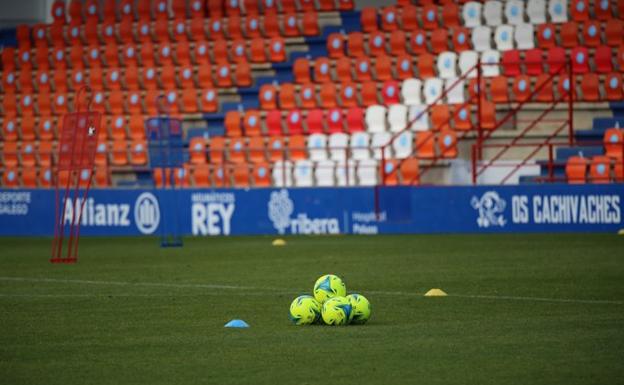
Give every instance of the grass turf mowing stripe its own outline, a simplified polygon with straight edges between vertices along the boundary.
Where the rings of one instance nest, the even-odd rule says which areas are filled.
[[[245,291],[244,295],[250,295],[247,291],[256,292],[251,294],[261,295],[268,293],[290,294],[297,291],[293,289],[265,288],[246,286],[240,286],[213,284],[171,283],[137,282],[107,281],[58,279],[42,278],[12,277],[0,277],[0,281],[15,281],[28,282],[51,283],[83,284],[92,285],[127,286],[141,286],[154,287],[177,288],[216,289],[234,290]],[[624,301],[608,300],[578,299],[553,298],[499,295],[448,294],[452,297],[476,299],[525,301],[565,303],[594,304],[600,304],[623,305]],[[368,294],[376,295],[399,296],[409,296],[422,297],[423,293],[414,293],[395,291],[367,291]],[[98,297],[103,295],[59,295],[59,297]],[[1,297],[11,297],[30,296],[27,294],[21,294],[15,295],[0,293]],[[53,297],[56,295],[33,295],[31,296]],[[126,296],[155,296],[153,295],[136,295],[126,294]]]

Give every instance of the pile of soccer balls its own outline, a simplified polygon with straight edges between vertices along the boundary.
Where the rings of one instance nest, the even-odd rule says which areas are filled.
[[[369,320],[371,313],[371,309],[369,301],[363,296],[359,294],[353,294],[347,295],[346,287],[344,283],[338,276],[329,274],[321,277],[316,281],[313,291],[314,296],[306,295],[302,295],[294,299],[290,307],[290,319],[297,325],[308,325],[321,322],[328,325],[333,325],[364,324]]]

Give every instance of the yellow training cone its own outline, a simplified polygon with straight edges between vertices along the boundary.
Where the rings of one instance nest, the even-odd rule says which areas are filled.
[[[273,247],[274,246],[284,246],[286,245],[286,241],[280,238],[276,239],[272,242]]]
[[[430,290],[423,296],[430,297],[438,297],[447,296],[447,293],[440,289],[434,288]]]
[[[624,229],[620,229],[618,232],[619,235],[624,235]]]

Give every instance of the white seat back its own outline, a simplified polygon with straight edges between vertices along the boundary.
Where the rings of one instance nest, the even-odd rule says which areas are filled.
[[[389,107],[388,112],[388,120],[391,132],[397,132],[405,129],[407,125],[407,106],[402,104],[394,104]]]
[[[351,151],[351,158],[356,160],[369,159],[371,158],[370,149],[370,134],[366,132],[358,132],[351,135],[350,145]]]
[[[291,161],[278,161],[274,163],[272,171],[272,177],[274,186],[281,187],[289,187],[293,185],[292,173],[293,165]]]
[[[393,149],[395,158],[402,159],[409,157],[412,153],[413,149],[413,133],[410,131],[403,131],[399,136],[395,138],[392,144]]]
[[[365,119],[367,126],[368,132],[382,132],[386,131],[386,107],[379,105],[374,105],[367,108],[366,113]]]
[[[457,59],[457,54],[453,52],[443,52],[438,55],[437,62],[438,76],[443,79],[452,78],[457,76],[457,71],[456,67]]]
[[[309,187],[314,185],[313,170],[313,163],[309,160],[300,160],[295,162],[294,169],[294,174],[295,186],[300,187]]]
[[[422,95],[421,97],[422,82],[420,79],[410,78],[405,80],[402,84],[401,95],[402,93],[403,103],[407,105],[411,105],[422,104]]]
[[[485,3],[483,10],[483,16],[487,26],[497,26],[502,24],[503,7],[501,2],[497,0],[490,0]]]
[[[443,86],[442,79],[436,78],[429,78],[425,81],[423,89],[425,97],[425,103],[428,105],[435,103],[440,104],[444,102],[440,97],[442,93]]]
[[[473,28],[477,26],[481,25],[481,21],[482,3],[475,1],[471,1],[466,3],[465,3],[462,9],[462,15],[464,22],[464,26],[468,28]]]
[[[508,0],[505,4],[505,9],[504,11],[507,24],[515,25],[519,24],[524,23],[524,2],[520,0]]]
[[[526,50],[535,48],[534,33],[534,28],[532,24],[527,23],[523,23],[516,26],[515,34],[515,38],[516,44],[518,49],[522,50]]]
[[[496,28],[494,36],[494,40],[496,44],[496,48],[500,51],[506,51],[514,49],[514,27],[510,25],[500,25]]]
[[[474,50],[481,52],[492,49],[491,40],[492,32],[491,28],[486,26],[477,26],[472,31],[472,41]]]
[[[408,116],[408,121],[412,123],[410,127],[412,131],[425,131],[430,129],[429,117],[426,105],[414,105],[409,107]]]
[[[316,185],[325,187],[328,186],[334,186],[336,182],[334,177],[335,167],[335,163],[330,160],[324,160],[316,162],[314,170],[314,174],[316,181]]]
[[[349,146],[348,147],[349,137],[346,133],[334,133],[329,136],[328,149],[329,147],[330,157],[333,160],[341,160],[346,158]]]
[[[307,145],[309,154],[309,158],[314,161],[324,160],[327,159],[327,153],[326,149],[327,141],[327,136],[324,134],[317,133],[311,134],[308,138]]]
[[[372,159],[358,161],[357,167],[357,173],[358,185],[365,186],[373,186],[377,184],[377,179],[378,171],[377,169],[378,165],[377,161]]]

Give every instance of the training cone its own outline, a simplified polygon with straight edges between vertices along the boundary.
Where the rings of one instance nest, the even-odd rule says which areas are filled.
[[[425,293],[424,296],[429,297],[438,297],[447,296],[447,293],[440,289],[434,288]]]
[[[233,319],[224,325],[224,327],[229,328],[249,328],[249,326],[245,321],[238,319]]]
[[[275,239],[272,243],[273,246],[284,246],[286,245],[286,241],[284,239],[278,238],[279,239]]]
[[[624,229],[620,229],[618,232],[619,235],[624,235]]]

